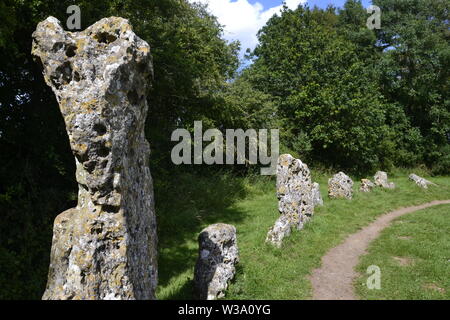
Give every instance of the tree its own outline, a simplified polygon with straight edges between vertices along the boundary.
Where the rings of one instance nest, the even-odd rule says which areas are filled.
[[[447,135],[450,130],[450,101],[448,95],[450,88],[450,39],[449,24],[448,1],[442,0],[429,1],[423,0],[375,0],[374,4],[381,8],[382,16],[382,27],[378,34],[379,44],[384,50],[381,62],[381,79],[383,83],[383,94],[391,101],[398,102],[403,108],[413,127],[417,127],[423,139],[424,160],[430,167],[448,157],[448,140]],[[450,172],[450,166],[445,172]]]
[[[64,26],[68,17],[66,9],[73,1],[4,0],[0,4],[0,100],[0,209],[2,222],[0,229],[0,299],[17,298],[40,298],[44,288],[47,274],[52,233],[53,218],[59,213],[75,205],[77,188],[74,177],[75,168],[63,122],[54,95],[44,82],[39,65],[31,59],[31,35],[38,23],[51,15],[59,19]],[[156,188],[167,178],[163,175],[165,166],[169,166],[170,132],[177,126],[184,126],[200,116],[220,123],[219,115],[212,112],[218,102],[218,93],[235,71],[238,63],[237,52],[239,43],[228,43],[221,38],[222,30],[216,19],[206,12],[205,7],[191,4],[184,0],[101,0],[93,1],[81,0],[77,2],[81,9],[81,20],[83,29],[102,18],[113,15],[128,18],[134,27],[136,33],[150,44],[154,60],[155,75],[152,89],[149,95],[149,117],[147,123],[147,136],[152,148],[151,166]]]
[[[371,61],[366,62],[360,52],[358,44],[348,39],[348,34],[337,28],[339,21],[334,8],[330,7],[326,10],[299,6],[297,10],[284,9],[281,16],[274,16],[259,32],[259,44],[254,52],[255,60],[250,72],[254,73],[253,81],[257,88],[276,97],[278,114],[283,124],[284,134],[284,143],[291,149],[305,148],[305,150],[295,150],[305,158],[327,165],[359,171],[369,170],[381,162],[381,147],[389,135],[389,127],[385,124],[387,107],[378,89]]]

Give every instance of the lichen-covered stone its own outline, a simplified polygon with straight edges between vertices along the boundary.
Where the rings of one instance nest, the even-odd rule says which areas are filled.
[[[239,254],[236,237],[236,230],[234,226],[220,223],[211,225],[201,232],[198,239],[199,245],[199,255],[194,272],[194,283],[197,294],[200,299],[213,300],[224,297],[229,281],[232,280],[235,274],[235,266],[239,261]]]
[[[115,17],[102,19],[82,32],[65,32],[56,18],[50,17],[38,24],[33,36],[32,53],[41,61],[45,80],[55,94],[63,117],[76,164],[76,178],[79,186],[78,203],[76,207],[60,214],[55,220],[48,280],[43,299],[154,299],[157,280],[157,269],[156,248],[157,242],[152,181],[148,164],[150,148],[144,136],[144,125],[148,108],[146,96],[152,68],[149,45],[134,34],[127,20]]]
[[[284,154],[279,157],[277,167],[277,180],[276,184],[277,188],[277,197],[279,200],[278,206],[280,214],[288,216],[291,222],[297,229],[301,229],[303,227],[303,223],[311,217],[314,212],[314,208],[312,196],[312,183],[310,171],[307,165],[300,160],[294,158],[288,154]]]
[[[375,185],[373,182],[368,179],[361,179],[360,191],[363,192],[371,192]]]
[[[428,185],[437,185],[432,182],[425,179],[415,174],[410,174],[409,177],[409,179],[413,181],[420,187],[426,189],[428,189]]]
[[[276,221],[274,225],[270,228],[266,238],[266,242],[271,244],[278,248],[280,248],[282,244],[284,238],[290,235],[292,227],[292,224],[287,215],[281,215]]]
[[[320,186],[319,184],[315,182],[312,186],[312,193],[313,205],[316,206],[322,206],[323,204],[323,199],[320,190]]]
[[[270,228],[266,238],[266,242],[279,246],[283,238],[289,234],[292,227],[299,230],[303,228],[304,224],[312,217],[314,211],[313,194],[312,190],[313,186],[310,172],[306,164],[288,154],[284,154],[279,157],[277,167],[277,187],[278,209],[280,214],[286,217],[279,218],[274,226]],[[279,234],[281,232],[284,234]]]
[[[388,177],[386,172],[382,171],[378,171],[375,175],[374,177],[374,181],[375,185],[381,187],[389,189],[393,189],[395,188],[395,184],[392,182],[388,182]]]
[[[343,172],[339,172],[332,177],[328,181],[328,196],[333,199],[344,198],[348,199],[352,199],[353,193],[353,183],[352,179]]]

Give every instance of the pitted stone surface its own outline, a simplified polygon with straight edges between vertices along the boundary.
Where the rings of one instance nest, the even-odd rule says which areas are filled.
[[[395,188],[395,184],[391,182],[388,182],[388,177],[386,172],[382,171],[378,171],[375,175],[374,177],[374,181],[375,185],[381,187],[389,189],[393,189]]]
[[[194,276],[195,274],[194,283],[197,294],[200,299],[214,300],[225,296],[225,292],[228,286],[229,281],[232,280],[235,274],[235,266],[239,261],[239,254],[236,237],[236,230],[234,226],[226,224],[218,224],[210,225],[201,232],[198,239],[199,243],[199,256],[195,267]]]
[[[146,98],[152,67],[149,45],[134,34],[127,20],[115,17],[102,19],[82,32],[65,32],[56,18],[50,17],[38,24],[33,36],[32,53],[41,61],[45,80],[55,94],[63,117],[76,164],[76,178],[79,186],[78,205],[55,218],[50,265],[47,287],[42,299],[154,299],[157,280],[156,246],[157,242],[152,181],[148,164],[150,148],[144,136],[144,125],[148,108]]]
[[[266,242],[273,244],[280,247],[282,239],[290,233],[292,227],[299,230],[303,228],[304,224],[312,217],[314,211],[313,194],[313,186],[310,172],[306,164],[288,154],[284,154],[279,157],[277,167],[277,197],[279,201],[278,206],[280,214],[286,217],[279,218],[273,227],[269,231],[266,238]]]
[[[361,179],[360,191],[363,192],[371,192],[375,185],[373,182],[368,179]]]
[[[328,196],[333,199],[341,198],[352,199],[353,193],[353,183],[352,179],[343,172],[339,172],[332,177],[328,181]]]
[[[432,182],[425,179],[415,174],[410,174],[409,177],[409,179],[413,181],[420,187],[426,189],[428,189],[428,185],[437,185]]]
[[[275,246],[276,247],[280,248],[282,244],[284,238],[290,235],[292,227],[292,224],[287,215],[281,215],[276,221],[269,231],[266,238],[266,242],[271,244]]]

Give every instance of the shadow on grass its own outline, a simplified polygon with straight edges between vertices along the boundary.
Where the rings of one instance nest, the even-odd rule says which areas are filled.
[[[238,210],[231,206],[235,201],[247,197],[249,190],[244,179],[225,174],[213,174],[206,176],[197,175],[190,173],[184,173],[177,176],[177,180],[173,183],[162,185],[156,180],[155,187],[156,209],[158,221],[159,253],[159,286],[165,288],[170,285],[171,280],[185,273],[184,281],[178,279],[181,283],[173,286],[174,288],[164,295],[164,299],[194,299],[192,280],[193,276],[193,270],[198,254],[197,238],[202,229],[211,224],[219,223],[237,224],[245,218],[245,213]]]
[[[194,284],[192,279],[186,281],[182,286],[175,291],[170,293],[166,298],[168,300],[198,300],[195,298],[194,289]]]

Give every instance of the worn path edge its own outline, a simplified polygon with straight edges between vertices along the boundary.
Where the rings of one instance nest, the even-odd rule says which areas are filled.
[[[313,291],[313,300],[356,300],[357,297],[354,291],[354,280],[360,275],[354,270],[359,261],[359,257],[365,253],[370,243],[379,236],[382,230],[389,226],[393,220],[403,215],[434,206],[446,204],[450,204],[450,200],[437,200],[425,204],[398,209],[382,215],[373,222],[359,231],[349,236],[339,245],[329,250],[322,258],[322,262],[321,267],[313,270],[310,279]]]

